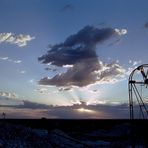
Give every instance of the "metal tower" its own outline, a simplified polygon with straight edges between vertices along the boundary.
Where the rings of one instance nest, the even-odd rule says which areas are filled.
[[[129,99],[130,115],[130,119],[134,119],[136,114],[136,118],[148,119],[148,112],[146,103],[146,99],[148,99],[148,93],[146,93],[146,90],[148,86],[148,64],[143,64],[134,69],[131,73],[129,77],[128,85],[129,93]],[[139,110],[139,115],[141,115],[141,117],[137,117],[138,112]]]

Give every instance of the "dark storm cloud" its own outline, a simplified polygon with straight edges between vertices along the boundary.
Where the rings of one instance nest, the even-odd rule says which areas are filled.
[[[59,118],[70,119],[128,119],[129,117],[129,105],[126,103],[122,104],[106,104],[88,105],[89,106],[83,105],[82,107],[82,105],[64,106],[53,107],[49,110],[47,114],[49,114],[48,115],[50,119],[50,115],[51,116]],[[139,118],[139,107],[136,103],[135,106],[134,110],[135,118]],[[91,111],[93,112],[81,111],[83,112],[78,111],[83,107],[83,109],[86,109]],[[146,105],[148,105],[147,103]]]
[[[97,59],[89,59],[82,61],[78,63],[77,63],[65,73],[59,74],[53,77],[52,79],[44,78],[40,80],[40,84],[45,85],[49,85],[64,86],[69,86],[73,85],[78,86],[85,86],[96,81],[96,74],[92,72],[95,72],[93,71],[98,70],[99,64],[97,61]]]
[[[0,107],[10,107],[14,108],[29,109],[48,109],[52,106],[48,105],[39,103],[33,102],[26,100],[16,100],[16,99],[11,101],[10,98],[8,101],[11,103],[5,103],[6,104],[2,103],[1,103]],[[4,98],[3,101],[4,102]]]
[[[106,104],[88,105],[83,105],[63,106],[49,106],[42,104],[40,104],[36,103],[39,105],[33,104],[31,103],[33,102],[27,102],[25,106],[24,104],[24,107],[20,105],[12,106],[0,106],[9,118],[40,118],[44,116],[45,116],[48,118],[57,118],[62,119],[60,118],[67,119],[128,119],[129,117],[129,108],[128,104],[124,103],[126,104]],[[135,118],[139,118],[139,106],[135,104],[134,110],[135,114]],[[81,108],[89,110],[91,112],[84,111],[81,112],[80,110]]]
[[[64,73],[55,75],[53,78],[49,79],[46,77],[40,80],[38,84],[45,85],[46,85],[67,86],[69,86],[73,85],[83,87],[81,86],[86,86],[90,84],[95,83],[97,80],[97,75],[98,75],[95,71],[101,70],[102,69],[104,65],[103,66],[99,60],[98,61],[98,56],[96,52],[96,45],[108,39],[114,35],[121,35],[122,32],[118,29],[107,28],[99,29],[92,26],[86,26],[77,33],[68,37],[65,41],[65,42],[51,46],[50,45],[50,50],[44,55],[38,58],[38,60],[44,64],[49,64],[49,63],[53,65],[62,67],[65,65],[72,65],[74,66],[70,68]],[[108,67],[111,68],[113,67]]]
[[[99,104],[95,105],[88,105],[90,106],[82,105],[65,106],[61,106],[51,107],[49,111],[46,111],[50,119],[50,115],[51,116],[59,118],[68,119],[118,119],[129,118],[129,109],[128,104],[119,104],[115,105],[111,104],[107,104],[101,105],[103,104]],[[81,108],[89,110],[88,112],[82,111],[82,112],[78,109],[82,109]],[[136,109],[138,108],[137,106]]]
[[[51,49],[44,55],[38,58],[38,60],[45,64],[51,63],[52,64],[57,66],[61,66],[69,64],[69,65],[74,64],[85,59],[92,58],[97,58],[97,56],[95,50],[96,44],[107,39],[113,35],[114,33],[115,35],[115,30],[110,28],[98,29],[91,26],[86,26],[76,34],[72,35],[66,39],[67,40],[63,43],[58,44],[51,46]]]
[[[45,109],[49,108],[49,105],[42,104],[40,103],[33,102],[26,100],[21,101],[24,103],[22,105],[18,105],[17,108],[24,108],[37,109]]]

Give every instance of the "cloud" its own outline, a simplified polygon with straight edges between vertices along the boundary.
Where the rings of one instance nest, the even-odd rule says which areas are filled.
[[[48,116],[48,112],[51,106],[43,104],[38,103],[25,100],[13,99],[6,100],[6,99],[4,100],[3,98],[3,103],[0,99],[0,105],[1,111],[2,111],[6,114],[6,118],[16,118],[14,119],[21,118],[32,118],[30,119],[37,118],[46,117],[47,114]],[[55,117],[51,116],[49,116],[53,118]]]
[[[54,72],[58,70],[56,68],[46,67],[45,70]]]
[[[11,98],[15,99],[18,98],[18,95],[14,93],[7,92],[3,91],[0,91],[0,97]]]
[[[71,4],[66,4],[62,9],[63,12],[68,11],[70,11],[74,9],[74,6]]]
[[[118,39],[116,40],[111,43],[110,42],[108,46],[110,46],[117,45],[121,43],[121,39]]]
[[[117,79],[120,78],[124,77],[124,75],[126,72],[127,71],[123,68],[117,63],[112,63],[110,64],[105,64],[103,65],[102,63],[102,68],[97,71],[96,72],[98,76],[98,79],[96,79],[100,82],[98,83],[113,83],[119,80]]]
[[[100,104],[94,105],[74,104],[76,105],[70,106],[63,106],[51,107],[47,114],[48,114],[49,118],[50,118],[51,115],[58,118],[71,119],[129,119],[129,107],[128,103],[122,103],[124,104],[119,103],[115,104],[109,103],[111,104],[105,103],[106,104],[101,103]],[[139,105],[137,104],[135,104],[134,109],[135,118],[139,118]],[[148,105],[147,103],[146,105]]]
[[[142,61],[140,59],[139,61],[135,61],[129,60],[129,64],[132,64],[132,66],[137,66],[137,65],[142,63]]]
[[[41,119],[42,117],[51,118],[57,118],[51,115],[48,115],[48,113],[47,109],[35,109],[23,108],[7,107],[1,107],[1,110],[6,114],[6,118],[11,119]]]
[[[129,109],[127,104],[113,105],[101,104],[97,104],[99,105],[88,105],[90,106],[81,105],[65,106],[66,107],[61,106],[57,107],[53,107],[48,113],[50,115],[58,117],[56,118],[77,119],[120,119],[125,118],[125,119],[129,118],[129,114],[128,109]]]
[[[33,107],[35,105],[27,105],[31,107],[27,107],[23,108],[23,106],[6,107],[0,106],[2,111],[6,113],[6,118],[16,118],[14,119],[21,118],[26,118],[37,119],[43,117],[45,117],[51,119],[55,118],[58,119],[129,119],[129,107],[127,103],[123,103],[125,104],[103,104],[93,105],[83,106],[76,104],[78,105],[68,106],[48,106],[44,108],[44,104]],[[134,110],[135,112],[134,117],[138,119],[139,117],[139,106],[137,105],[136,104]]]
[[[0,91],[0,106],[3,107],[8,107],[23,108],[38,109],[46,109],[50,107],[51,106],[43,104],[39,103],[33,102],[27,100],[23,100],[19,99],[18,95],[15,93],[8,92],[2,91]]]
[[[21,74],[25,74],[27,72],[25,70],[21,70],[20,72]]]
[[[131,65],[127,68],[129,69],[126,71],[126,75],[130,75],[132,71],[136,68],[137,68],[138,65],[142,64],[142,60],[130,60],[127,62]]]
[[[95,105],[76,104],[72,106],[53,106],[37,103],[25,100],[22,104],[14,105],[9,106],[3,105],[0,106],[5,114],[6,112],[7,117],[12,118],[40,118],[44,116],[45,116],[48,118],[75,119],[125,119],[129,118],[129,108],[128,104],[102,104],[102,103]],[[137,110],[137,114],[135,115],[138,115],[138,105],[135,105],[135,110]]]
[[[97,56],[95,50],[97,48],[95,48],[98,43],[103,41],[109,38],[113,35],[116,34],[115,30],[110,28],[98,29],[91,26],[86,26],[76,34],[69,36],[64,43],[58,44],[51,46],[51,48],[48,52],[48,53],[38,58],[40,62],[41,61],[45,64],[51,63],[52,65],[61,66],[68,65],[72,65],[77,63],[82,60],[95,58],[95,60]]]
[[[14,63],[18,64],[22,62],[21,60],[15,60]]]
[[[68,68],[70,68],[74,66],[72,65],[63,65],[63,67]]]
[[[145,28],[148,28],[148,23],[147,21],[144,25]]]
[[[36,38],[34,37],[29,36],[31,35],[24,35],[22,34],[16,35],[13,33],[0,33],[0,43],[4,42],[5,43],[15,44],[16,45],[20,47],[23,47],[27,45],[27,41],[28,42],[32,40]]]
[[[39,92],[41,94],[45,94],[49,91],[48,90],[47,88],[36,88],[38,89],[33,90]]]
[[[5,41],[11,37],[12,33],[0,33],[0,42],[4,42]]]
[[[71,90],[71,87],[66,87],[62,88],[62,87],[57,90],[59,91],[66,91]]]
[[[115,32],[119,35],[123,35],[127,34],[127,30],[125,29],[119,29],[115,28]]]
[[[35,79],[31,79],[30,78],[29,83],[31,83],[31,84],[35,82]]]
[[[0,105],[18,105],[22,103],[21,100],[18,99],[18,95],[15,93],[3,91],[0,91]]]
[[[22,104],[17,106],[17,108],[24,108],[37,109],[48,109],[51,107],[48,105],[39,103],[33,102],[26,100],[21,101],[24,103]]]
[[[22,63],[22,60],[14,60],[8,57],[0,57],[0,60],[11,62],[16,63],[14,64],[18,64]]]
[[[0,57],[0,60],[8,60],[10,58],[6,57]]]
[[[37,59],[44,64],[49,64],[61,67],[65,67],[68,65],[72,65],[65,73],[61,73],[54,76],[53,78],[49,79],[48,77],[42,78],[39,82],[39,84],[44,85],[48,85],[63,86],[67,87],[72,86],[77,86],[81,87],[101,81],[109,81],[109,79],[116,78],[122,75],[123,75],[124,69],[116,63],[117,64],[105,64],[100,60],[98,60],[98,56],[96,52],[96,48],[97,44],[101,43],[106,40],[112,37],[112,36],[123,35],[127,33],[128,32],[124,29],[120,29],[122,30],[117,29],[107,28],[99,29],[92,26],[86,26],[77,33],[68,37],[65,41],[65,42],[51,46],[50,45],[50,50],[44,55],[43,55]]]
[[[55,118],[74,119],[125,119],[129,118],[129,107],[128,103],[120,104],[122,103],[112,103],[95,100],[92,101],[94,102],[88,102],[87,104],[78,102],[78,103],[71,106],[53,106],[39,103],[33,102],[26,100],[19,100],[16,96],[12,99],[11,97],[13,93],[9,93],[3,92],[1,90],[0,95],[1,93],[0,100],[0,104],[1,110],[6,113],[7,117],[12,118],[40,118],[46,115],[47,118]],[[135,104],[134,108],[135,118],[139,116],[139,108],[138,104]],[[146,107],[148,104],[146,103],[145,103]]]

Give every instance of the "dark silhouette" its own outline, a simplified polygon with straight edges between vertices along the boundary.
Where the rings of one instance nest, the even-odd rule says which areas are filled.
[[[3,119],[7,118],[6,117],[6,113],[3,112],[2,115]]]

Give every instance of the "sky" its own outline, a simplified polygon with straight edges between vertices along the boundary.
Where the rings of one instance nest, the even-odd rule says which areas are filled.
[[[147,63],[148,29],[148,1],[146,0],[81,0],[4,0],[0,0],[0,70],[0,113],[5,112],[8,118],[39,118],[43,117],[50,118],[98,118],[129,118],[128,97],[128,78],[131,71],[139,65]]]

